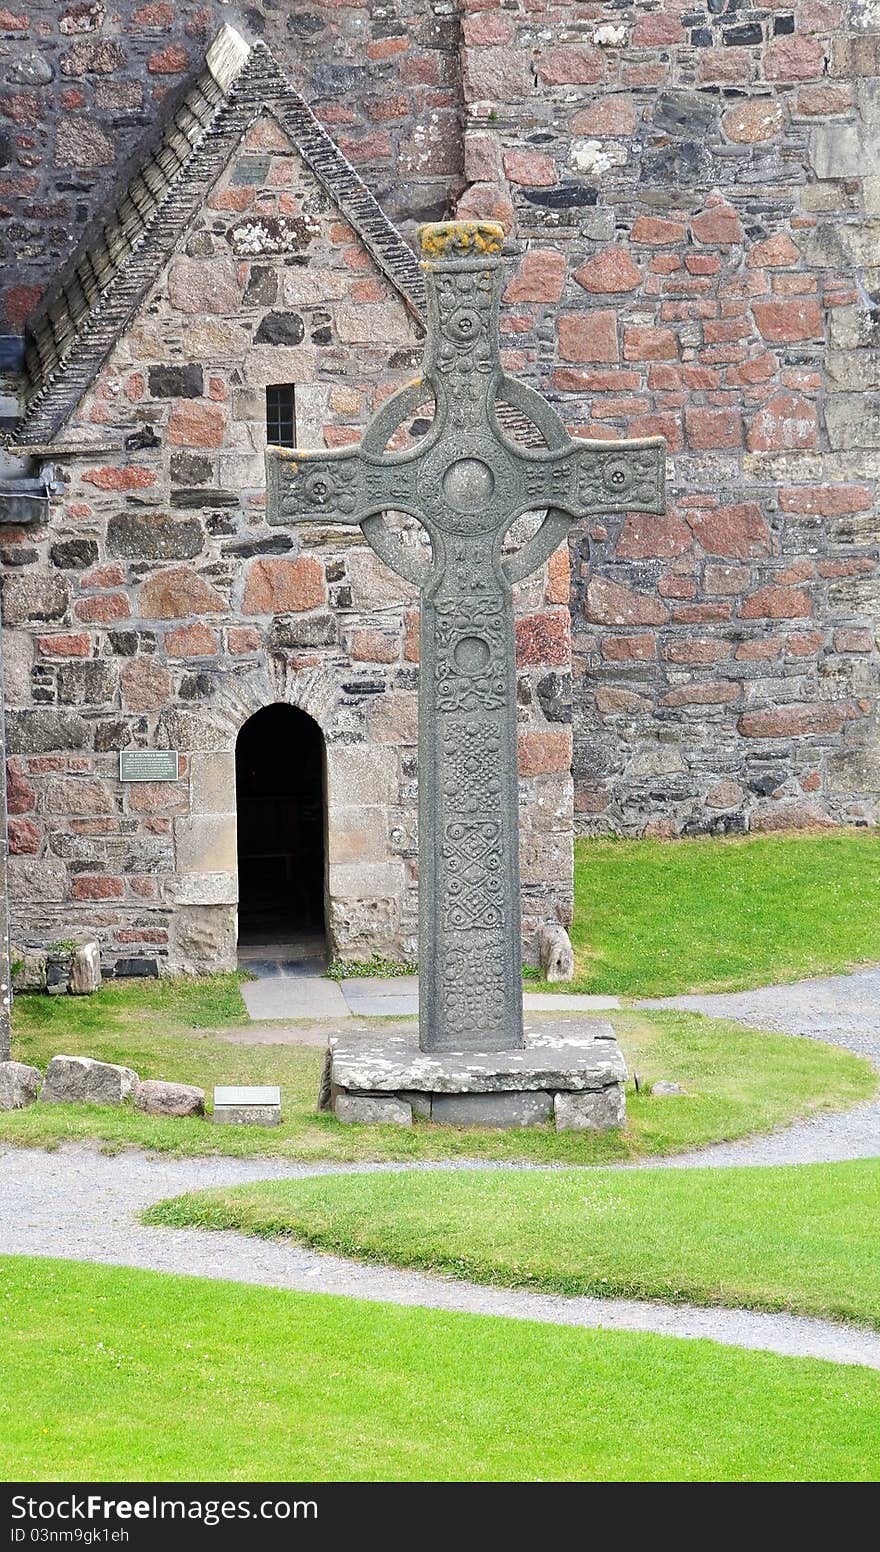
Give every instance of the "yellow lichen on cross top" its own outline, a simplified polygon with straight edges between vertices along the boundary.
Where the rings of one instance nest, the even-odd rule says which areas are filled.
[[[427,261],[438,261],[451,258],[492,256],[501,254],[504,237],[504,230],[498,223],[487,221],[467,220],[424,224],[418,228],[418,236],[423,258]]]

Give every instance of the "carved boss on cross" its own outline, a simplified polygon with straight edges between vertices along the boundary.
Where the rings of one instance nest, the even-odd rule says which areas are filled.
[[[420,1043],[423,1049],[499,1050],[522,1045],[522,1014],[515,667],[511,586],[540,566],[565,538],[572,519],[613,511],[663,512],[664,440],[613,442],[573,442],[551,407],[537,392],[502,373],[498,344],[502,230],[493,224],[462,222],[423,227],[419,233],[430,301],[424,377],[395,394],[371,421],[359,446],[328,453],[270,448],[267,453],[268,522],[280,525],[312,519],[360,525],[371,547],[393,570],[421,589],[419,805],[420,851]],[[390,437],[433,395],[435,411],[430,431],[416,446],[386,453]],[[405,512],[422,524],[430,541],[430,559],[412,548],[382,518],[389,511]],[[539,430],[545,446],[525,446],[513,440],[498,419],[498,404],[505,404]],[[528,512],[546,512],[535,533],[514,553],[503,554],[504,539],[515,519]]]

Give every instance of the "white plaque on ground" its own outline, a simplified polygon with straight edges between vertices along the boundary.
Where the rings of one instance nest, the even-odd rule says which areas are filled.
[[[223,1106],[271,1105],[280,1105],[281,1097],[280,1086],[215,1086],[214,1091],[214,1104]]]
[[[279,1125],[281,1121],[281,1092],[279,1086],[215,1086],[213,1119],[216,1124],[271,1126]]]

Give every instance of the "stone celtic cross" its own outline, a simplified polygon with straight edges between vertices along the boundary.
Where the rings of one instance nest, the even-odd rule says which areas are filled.
[[[419,733],[420,965],[420,1045],[423,1051],[494,1051],[523,1046],[516,703],[512,586],[545,562],[565,537],[572,520],[617,510],[663,512],[663,438],[620,442],[573,441],[541,395],[502,373],[498,341],[502,229],[493,223],[453,222],[422,227],[419,234],[430,302],[424,376],[394,395],[373,418],[359,446],[330,452],[267,449],[268,522],[277,526],[308,519],[358,525],[384,563],[421,589]],[[386,453],[390,436],[432,395],[436,409],[430,430],[416,446]],[[405,512],[420,522],[431,541],[430,562],[417,555],[383,520],[385,511]],[[495,412],[500,400],[537,426],[545,446],[522,446],[504,432]],[[533,536],[511,554],[502,553],[506,532],[522,513],[546,512]]]

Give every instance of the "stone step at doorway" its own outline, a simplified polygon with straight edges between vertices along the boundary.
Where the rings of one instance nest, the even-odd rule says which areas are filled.
[[[262,938],[259,933],[252,933],[239,942],[239,967],[256,978],[242,983],[242,997],[252,1020],[280,1020],[296,1018],[335,1019],[350,1017],[350,1009],[337,983],[326,978],[326,950],[323,936],[315,935],[287,938],[281,941]]]
[[[302,939],[276,943],[266,942],[248,944],[239,948],[239,964],[257,978],[242,985],[242,995],[252,1020],[327,1019],[385,1017],[412,1017],[418,1015],[418,977],[352,977],[336,983],[325,977],[326,962],[323,939]],[[610,997],[525,992],[524,1008],[530,1012],[592,1013],[620,1008],[620,999]]]

